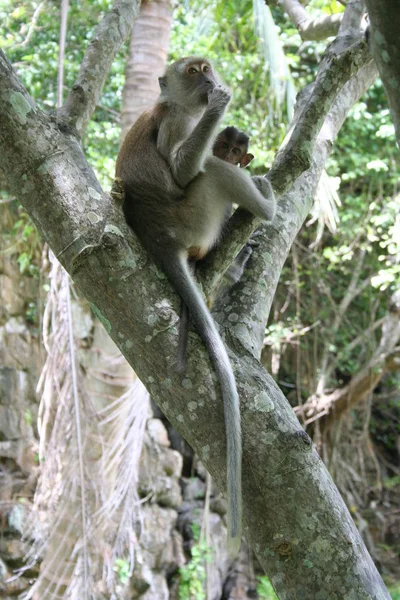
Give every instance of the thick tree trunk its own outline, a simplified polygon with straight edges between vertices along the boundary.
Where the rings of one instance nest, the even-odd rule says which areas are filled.
[[[371,29],[370,36],[372,52],[376,62],[386,93],[392,117],[395,127],[398,146],[400,147],[400,37],[399,33],[400,29],[400,15],[399,4],[397,0],[381,0],[379,3],[374,0],[366,0],[367,7],[371,24]]]

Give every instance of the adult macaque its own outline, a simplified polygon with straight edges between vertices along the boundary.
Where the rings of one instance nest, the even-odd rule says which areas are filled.
[[[233,202],[245,208],[261,219],[271,220],[275,213],[275,199],[269,182],[263,177],[251,178],[241,170],[211,155],[211,148],[219,124],[230,100],[230,93],[221,83],[210,62],[201,57],[188,57],[179,60],[168,67],[164,76],[159,79],[161,94],[155,106],[144,113],[127,134],[117,159],[116,174],[123,182],[125,197],[123,208],[126,219],[155,261],[164,271],[187,307],[196,329],[206,346],[219,379],[224,405],[227,441],[228,535],[228,546],[232,557],[239,550],[241,535],[241,437],[239,400],[233,373],[225,347],[199,290],[191,274],[188,259],[203,257],[217,240],[229,205]]]

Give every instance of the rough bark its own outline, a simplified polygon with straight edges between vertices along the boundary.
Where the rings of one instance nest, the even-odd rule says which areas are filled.
[[[124,221],[120,209],[103,193],[74,138],[59,129],[57,122],[40,111],[17,80],[4,56],[0,54],[1,165],[11,186],[64,266],[91,303],[106,329],[170,420],[193,446],[221,488],[225,487],[225,441],[222,405],[207,355],[197,336],[192,341],[187,375],[182,379],[175,374],[178,300],[166,280],[151,263]],[[322,462],[279,389],[261,366],[235,337],[235,327],[230,327],[229,347],[241,398],[244,446],[244,495],[246,535],[267,571],[280,598],[336,598],[389,599],[388,595],[347,510]],[[299,188],[303,198],[288,194],[280,202],[280,224],[285,217],[289,224],[281,233],[288,248],[311,200],[315,174],[309,172],[302,177]],[[340,119],[333,109],[324,125],[332,132]],[[321,135],[321,145],[315,148],[314,157],[332,144],[329,135]],[[234,312],[227,306],[228,323]]]
[[[366,0],[371,26],[370,38],[372,52],[378,68],[386,93],[391,113],[395,128],[398,146],[400,147],[400,37],[399,33],[400,29],[400,16],[399,5],[396,0],[382,0],[378,3],[373,0]]]

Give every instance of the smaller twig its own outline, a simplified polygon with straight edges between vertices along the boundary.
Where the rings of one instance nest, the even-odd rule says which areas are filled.
[[[95,34],[86,51],[77,79],[70,92],[64,105],[58,112],[59,119],[67,127],[75,131],[77,135],[81,137],[96,105],[115,55],[129,34],[139,9],[140,0],[114,0],[113,6],[96,28]]]
[[[347,4],[339,30],[339,34],[343,34],[351,36],[356,36],[360,34],[361,25],[365,11],[365,7],[364,0],[348,0]]]
[[[27,36],[26,36],[25,40],[17,44],[15,44],[14,48],[22,47],[22,48],[26,47],[29,43],[31,39],[36,28],[39,17],[45,5],[47,0],[43,0],[37,7],[34,12],[31,21]]]
[[[313,41],[325,39],[338,33],[340,24],[343,18],[343,13],[331,15],[326,15],[316,18],[311,18],[306,10],[298,0],[281,0],[281,4],[298,30],[303,41]]]

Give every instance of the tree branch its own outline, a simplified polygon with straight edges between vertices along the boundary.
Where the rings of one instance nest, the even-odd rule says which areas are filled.
[[[323,40],[338,33],[340,24],[343,17],[343,13],[331,15],[326,15],[316,18],[311,18],[302,4],[297,0],[281,0],[281,4],[298,31],[303,41],[312,41]]]
[[[24,48],[28,46],[34,33],[36,29],[38,20],[40,15],[46,4],[46,0],[43,0],[35,9],[31,19],[29,29],[26,37],[22,43],[15,44],[14,48],[19,47]]]
[[[348,0],[347,4],[341,24],[339,30],[339,35],[344,34],[348,36],[357,37],[360,35],[362,21],[365,13],[365,4],[364,0]]]
[[[371,24],[371,31],[370,36],[372,53],[376,62],[386,93],[396,133],[398,146],[400,147],[400,39],[399,33],[400,29],[400,16],[399,5],[396,0],[382,0],[378,3],[373,0],[366,0],[367,7]]]
[[[278,197],[287,192],[299,176],[311,166],[315,142],[328,112],[341,89],[358,70],[372,60],[364,38],[349,46],[347,37],[342,35],[329,46],[321,63],[315,83],[310,91],[307,100],[302,99],[302,107],[295,125],[282,146],[268,175],[275,192]],[[216,250],[210,253],[199,270],[199,274],[206,296],[215,289],[226,270],[259,224],[259,220],[243,210],[237,210],[230,220],[228,233]],[[282,220],[281,207],[283,201],[281,198],[278,205],[278,214],[271,226],[280,229]],[[311,205],[307,204],[307,213]],[[301,224],[305,216],[301,218]]]
[[[353,377],[348,385],[329,394],[316,394],[307,400],[304,405],[296,409],[297,414],[302,416],[306,425],[318,420],[322,431],[329,429],[343,414],[363,400],[367,394],[371,393],[386,372],[397,370],[400,366],[398,345],[400,338],[400,292],[396,291],[392,296],[389,311],[382,323],[382,334],[379,346],[366,366],[357,375]]]
[[[92,174],[68,136],[59,131],[55,123],[39,111],[15,77],[4,55],[0,52],[0,113],[3,119],[0,134],[0,165],[4,170],[11,188],[16,193],[64,266],[69,271],[109,333],[169,419],[194,448],[221,489],[225,489],[226,475],[225,429],[222,404],[207,354],[199,339],[191,352],[187,373],[183,381],[175,372],[175,362],[178,335],[176,325],[179,300],[168,283],[152,263],[125,222],[121,210],[93,186]],[[326,469],[277,386],[255,359],[242,350],[237,355],[231,348],[230,353],[241,399],[244,450],[243,489],[246,533],[261,563],[266,569],[281,600],[299,597],[312,598],[323,589],[333,597],[389,598],[382,581]],[[340,576],[326,580],[326,564]]]
[[[130,33],[139,10],[140,0],[115,0],[112,8],[99,24],[85,54],[77,79],[70,92],[64,105],[58,112],[58,116],[61,123],[81,137],[94,110],[99,99],[105,81],[115,57],[122,44],[126,40]]]

